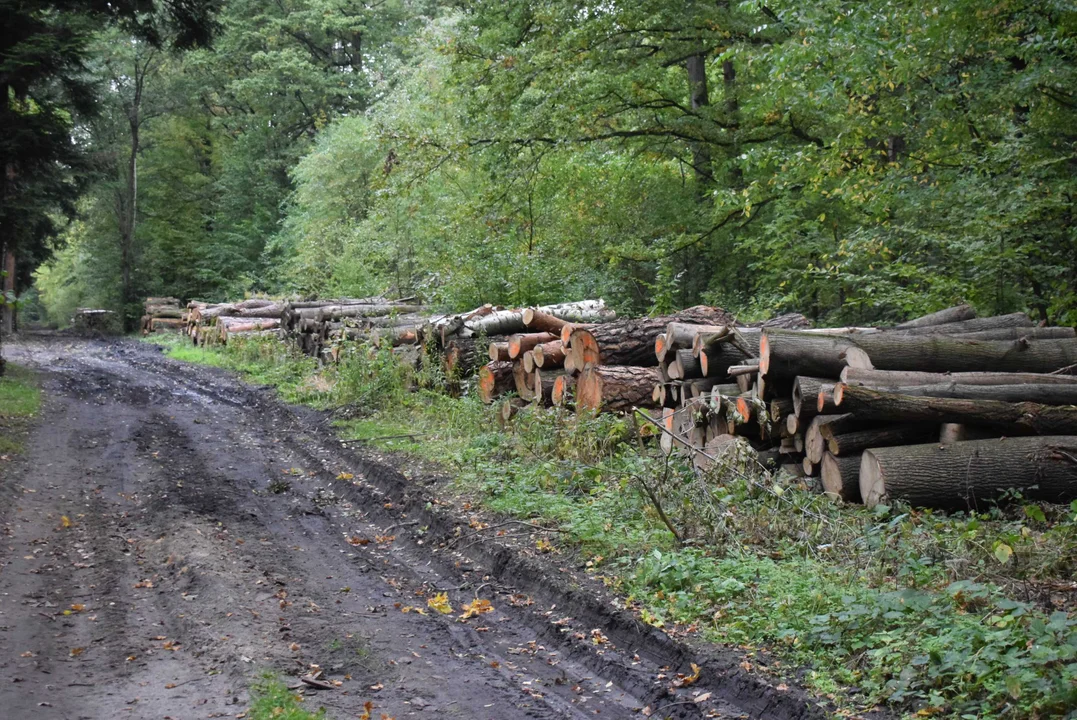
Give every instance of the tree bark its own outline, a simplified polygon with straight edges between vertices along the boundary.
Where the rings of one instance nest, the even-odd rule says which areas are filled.
[[[507,342],[495,342],[490,343],[488,347],[488,355],[491,362],[499,362],[512,360],[509,353],[509,347]]]
[[[861,456],[857,454],[838,457],[828,452],[823,455],[820,471],[823,490],[829,496],[851,503],[861,503],[859,480],[859,473],[861,462]]]
[[[1025,402],[1041,403],[1047,405],[1077,405],[1077,385],[1041,384],[989,385],[961,385],[954,382],[934,385],[905,386],[891,389],[885,388],[873,388],[871,389],[890,390],[907,396],[968,399],[975,400],[993,400],[1012,403]]]
[[[1008,490],[1018,490],[1028,499],[1063,504],[1077,498],[1077,436],[1043,436],[1038,437],[1013,437],[953,443],[948,445],[932,444],[872,449],[864,452],[860,470],[860,488],[865,504],[873,506],[887,499],[899,499],[916,506],[956,509],[974,509],[1000,497]]]
[[[690,348],[682,348],[675,351],[675,357],[669,365],[667,369],[670,378],[674,380],[683,380],[703,377],[703,371],[699,360],[693,356]]]
[[[820,463],[826,448],[826,441],[829,434],[835,434],[850,431],[862,425],[862,421],[851,414],[843,414],[839,415],[819,415],[814,418],[804,432],[804,451],[808,459],[813,463]]]
[[[990,330],[985,330],[951,335],[954,339],[975,340],[1015,340],[1023,338],[1030,339],[1063,339],[1077,337],[1077,332],[1071,327],[1013,327]]]
[[[605,307],[605,302],[599,299],[532,308],[512,310],[498,310],[474,319],[466,320],[460,331],[464,336],[484,333],[488,335],[504,335],[521,332],[527,329],[525,314],[532,319],[534,310],[570,321],[606,321],[615,318],[615,313]]]
[[[997,427],[1012,433],[1034,433],[1048,435],[1077,434],[1077,407],[1047,405],[1031,402],[1007,402],[987,400],[923,397],[878,391],[868,388],[839,384],[835,390],[835,399],[840,409],[850,412],[865,420],[882,420],[893,422],[967,423]]]
[[[894,328],[903,330],[944,324],[962,321],[976,318],[976,312],[970,305],[964,304],[942,310],[899,324]]]
[[[651,396],[654,386],[660,380],[660,373],[657,368],[650,367],[593,365],[585,368],[577,380],[576,402],[578,411],[602,411],[621,412],[628,411],[636,407],[655,407]]]
[[[672,322],[667,325],[665,332],[658,335],[655,340],[655,353],[659,362],[666,361],[669,354],[672,350],[684,348],[693,348],[696,336],[702,334],[712,337],[719,336],[724,336],[730,332],[730,328],[723,325],[704,325],[676,322]]]

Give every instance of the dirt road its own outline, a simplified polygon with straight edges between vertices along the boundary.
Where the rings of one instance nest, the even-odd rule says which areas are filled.
[[[301,688],[307,708],[325,707],[333,718],[358,718],[367,701],[392,718],[604,718],[655,717],[822,717],[803,694],[741,670],[734,655],[691,653],[617,608],[592,585],[491,539],[450,545],[455,533],[469,533],[466,517],[439,503],[423,487],[335,441],[322,416],[276,402],[269,391],[246,386],[226,373],[175,363],[145,344],[39,336],[4,344],[5,357],[37,370],[45,397],[44,410],[23,456],[0,465],[0,717],[9,719],[186,718],[243,717],[251,681],[267,669],[291,682],[320,668],[331,689]],[[669,689],[677,673],[689,673],[692,660],[702,663],[703,675],[689,688]],[[462,621],[462,607],[477,599],[489,600],[492,611]],[[428,607],[427,599],[445,591],[455,613],[445,616]]]

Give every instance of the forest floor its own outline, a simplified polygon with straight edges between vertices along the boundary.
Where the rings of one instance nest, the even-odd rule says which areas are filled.
[[[0,714],[13,718],[259,718],[250,694],[267,672],[290,688],[291,719],[323,707],[332,718],[457,717],[461,718],[822,717],[808,693],[755,674],[734,651],[690,649],[618,608],[599,582],[545,554],[493,538],[496,521],[438,499],[431,484],[411,478],[338,442],[324,413],[280,403],[270,390],[246,385],[227,372],[168,360],[155,347],[126,340],[103,341],[40,333],[4,344],[6,358],[34,372],[43,406],[20,451],[0,461]],[[298,679],[319,670],[329,689],[314,689]]]

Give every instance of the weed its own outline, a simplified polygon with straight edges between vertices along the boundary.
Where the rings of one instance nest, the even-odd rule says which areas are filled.
[[[272,673],[265,672],[251,688],[251,703],[247,713],[250,720],[323,720],[327,717],[323,707],[313,712],[302,708],[303,697],[288,690],[285,684]]]

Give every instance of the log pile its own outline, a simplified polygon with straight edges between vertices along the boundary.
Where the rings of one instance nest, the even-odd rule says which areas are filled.
[[[280,302],[268,299],[253,298],[235,303],[212,304],[199,301],[188,302],[185,326],[185,331],[196,345],[208,345],[227,344],[229,338],[239,336],[250,337],[266,335],[276,336],[279,331],[284,304]]]
[[[765,403],[781,441],[783,463],[805,475],[818,477],[825,492],[844,501],[874,504],[900,499],[916,505],[952,509],[981,508],[1015,490],[1030,498],[1060,503],[1077,498],[1077,385],[1077,340],[1073,327],[1038,327],[1025,313],[979,318],[969,306],[960,306],[889,328],[846,328],[811,330],[763,329],[756,368],[751,374],[753,397]]]
[[[187,324],[187,312],[181,307],[179,299],[169,297],[147,297],[143,304],[144,311],[140,323],[140,330],[143,335],[155,332],[166,331],[179,332],[183,331]]]
[[[77,308],[70,320],[71,326],[74,331],[81,333],[117,333],[121,331],[121,323],[118,315],[113,311],[104,309],[82,308]]]

